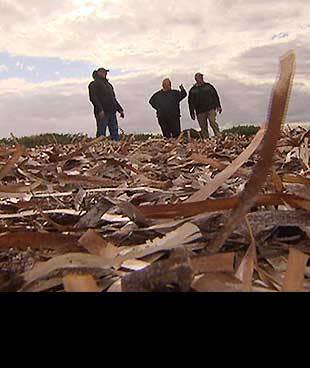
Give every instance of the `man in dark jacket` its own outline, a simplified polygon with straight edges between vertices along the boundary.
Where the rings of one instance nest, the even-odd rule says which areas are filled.
[[[195,121],[196,115],[201,129],[203,138],[209,138],[208,123],[208,119],[216,137],[220,132],[219,127],[216,120],[217,112],[222,113],[222,109],[220,99],[218,94],[214,86],[204,81],[204,77],[201,73],[197,73],[195,76],[196,83],[191,89],[189,93],[189,99],[188,99],[191,118]]]
[[[108,126],[111,137],[115,142],[120,140],[117,117],[115,112],[119,112],[121,117],[124,118],[124,111],[120,104],[117,101],[113,87],[109,82],[107,78],[107,74],[109,70],[101,68],[93,72],[94,81],[91,82],[88,87],[89,91],[89,96],[90,100],[94,106],[94,112],[97,124],[97,137],[102,136],[106,136],[106,130]]]
[[[149,102],[152,107],[157,111],[157,118],[163,134],[165,138],[176,138],[180,135],[181,131],[180,116],[180,102],[188,95],[182,84],[180,87],[180,91],[176,90],[172,90],[172,85],[170,79],[165,79],[162,84],[163,89],[154,94],[151,98]]]

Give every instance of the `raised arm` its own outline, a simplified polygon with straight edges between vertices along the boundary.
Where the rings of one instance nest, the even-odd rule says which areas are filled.
[[[184,87],[183,86],[182,84],[180,87],[180,91],[176,91],[178,92],[178,99],[180,103],[184,98],[188,97],[187,96],[187,93]]]

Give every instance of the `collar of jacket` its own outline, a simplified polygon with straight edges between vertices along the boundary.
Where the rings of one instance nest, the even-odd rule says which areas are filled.
[[[201,85],[197,84],[199,83],[194,84],[194,87],[201,87],[208,84],[206,83],[208,82],[205,82]]]

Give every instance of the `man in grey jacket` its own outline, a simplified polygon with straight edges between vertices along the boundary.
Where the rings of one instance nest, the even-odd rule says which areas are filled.
[[[196,83],[191,89],[189,93],[189,99],[188,99],[190,114],[192,119],[195,120],[196,116],[200,126],[203,138],[209,138],[208,121],[209,121],[216,137],[220,132],[218,124],[216,120],[217,112],[222,113],[222,109],[220,99],[218,94],[214,86],[204,81],[204,75],[198,72],[195,76]]]

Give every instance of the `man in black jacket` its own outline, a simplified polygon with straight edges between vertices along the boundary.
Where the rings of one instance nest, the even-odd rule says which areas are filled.
[[[101,68],[93,72],[94,81],[91,82],[88,87],[89,91],[89,96],[90,100],[94,106],[94,112],[97,124],[97,137],[102,136],[106,136],[106,130],[108,126],[111,137],[115,142],[120,140],[117,117],[115,112],[119,112],[121,117],[124,118],[124,111],[120,104],[117,101],[113,87],[109,82],[107,78],[107,74],[109,70]]]
[[[151,98],[149,102],[152,107],[157,111],[157,118],[163,134],[165,138],[176,138],[180,135],[181,131],[180,116],[180,102],[188,95],[182,84],[180,87],[180,91],[176,90],[172,90],[172,85],[170,79],[165,79],[162,84],[163,89],[155,93]]]
[[[218,94],[214,86],[204,81],[204,77],[201,73],[197,73],[195,76],[196,83],[191,89],[189,93],[189,99],[188,99],[191,118],[195,121],[196,115],[201,129],[203,138],[209,138],[208,123],[208,119],[216,137],[220,132],[219,127],[216,120],[217,112],[222,113],[222,109],[220,99]]]

